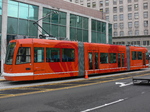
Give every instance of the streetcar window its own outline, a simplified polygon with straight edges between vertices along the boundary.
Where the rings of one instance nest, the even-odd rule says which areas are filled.
[[[125,66],[124,61],[124,53],[122,53],[122,67],[124,67]]]
[[[36,47],[34,49],[34,62],[44,62],[44,48]]]
[[[62,62],[71,62],[75,61],[75,50],[73,49],[62,49]]]
[[[142,60],[142,52],[137,52],[138,56],[138,60]]]
[[[136,60],[136,52],[134,51],[132,51],[132,60]]]
[[[116,63],[116,53],[110,53],[110,63]]]
[[[16,64],[20,64],[29,63],[31,62],[31,57],[30,48],[28,47],[20,47],[17,54],[16,60]]]
[[[89,69],[93,69],[93,62],[92,57],[92,53],[90,53],[88,54],[89,60]]]
[[[100,53],[100,62],[101,64],[108,63],[108,53]]]
[[[150,56],[148,52],[146,52],[146,60],[149,60]]]
[[[14,41],[13,43],[9,43],[8,48],[7,46],[7,51],[6,55],[5,64],[7,64],[11,65],[12,63],[14,52],[14,51],[16,44]]]
[[[142,52],[138,52],[138,60],[142,60]]]
[[[46,48],[46,62],[60,62],[60,49],[58,48]]]

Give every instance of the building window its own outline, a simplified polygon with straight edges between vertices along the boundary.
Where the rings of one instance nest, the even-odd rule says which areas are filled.
[[[91,7],[91,4],[89,3],[87,3],[87,7]]]
[[[144,21],[144,27],[148,27],[148,21]]]
[[[114,29],[117,29],[118,26],[117,23],[114,23]]]
[[[143,9],[148,9],[148,3],[143,3]]]
[[[92,32],[92,42],[95,43],[106,43],[106,23],[104,22],[99,21],[92,19],[92,30],[91,28]]]
[[[123,6],[120,6],[119,9],[120,12],[123,12]]]
[[[132,13],[129,13],[128,16],[128,20],[132,20]]]
[[[147,11],[143,13],[144,18],[148,18],[148,12]]]
[[[20,35],[28,36],[33,38],[37,38],[38,29],[32,24],[37,20],[38,20],[38,10],[39,10],[38,6],[32,5],[27,4],[14,1],[10,1],[10,0],[8,2],[8,19],[7,30],[7,34],[11,34]]]
[[[132,22],[128,22],[128,28],[132,28]]]
[[[100,7],[103,7],[103,1],[100,1]]]
[[[119,4],[123,4],[123,0],[119,0]]]
[[[138,10],[138,4],[134,4],[134,10]]]
[[[121,30],[122,29],[124,28],[124,24],[122,23],[119,24]]]
[[[137,12],[135,13],[134,14],[134,18],[137,19],[139,18],[139,13]]]
[[[116,5],[117,4],[117,0],[113,0],[113,5]]]
[[[148,35],[148,30],[144,30],[144,35]]]
[[[109,0],[106,0],[105,3],[106,6],[109,6]]]
[[[97,7],[96,6],[96,2],[93,2],[92,5],[93,8]]]
[[[43,20],[43,24],[42,26],[47,32],[55,37],[66,38],[66,13],[64,12],[54,10],[46,8],[43,8],[43,17],[44,17],[51,12],[51,16],[49,16]],[[59,13],[54,13],[54,11],[58,12]],[[45,34],[44,30],[43,33]]]
[[[117,13],[117,7],[113,7],[113,12],[116,13]]]
[[[138,2],[138,0],[134,0],[134,2]]]
[[[128,11],[132,11],[132,5],[128,5]]]
[[[113,15],[113,20],[116,21],[117,21],[117,15]]]
[[[100,9],[100,12],[103,12],[103,9]]]
[[[139,21],[135,21],[134,24],[135,28],[138,28],[139,26]]]
[[[106,21],[109,21],[109,16],[106,16]]]
[[[132,1],[133,0],[128,0],[128,3],[131,3]]]
[[[120,13],[119,17],[120,21],[123,21],[124,18],[122,13],[121,15]]]
[[[146,41],[143,41],[143,45],[146,45]]]
[[[116,36],[117,38],[118,34],[115,30],[114,35],[115,38]]]
[[[120,31],[120,36],[124,36],[124,31]]]
[[[128,35],[131,36],[132,36],[132,31],[128,31]]]
[[[75,1],[75,3],[78,3],[80,1],[76,0]]]
[[[107,15],[109,12],[109,8],[106,8],[105,11]]]
[[[70,40],[74,40],[84,42],[88,42],[88,18],[72,14],[70,14]]]
[[[135,36],[138,36],[139,34],[139,30],[135,30]]]

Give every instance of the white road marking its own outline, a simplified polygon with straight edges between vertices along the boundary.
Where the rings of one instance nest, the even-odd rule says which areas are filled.
[[[123,99],[120,99],[116,101],[109,103],[99,106],[89,109],[81,111],[82,112],[87,112],[91,111],[102,108],[108,106],[121,102],[127,99],[127,98]]]
[[[131,82],[127,84],[124,83],[126,82],[117,82],[114,84],[119,84],[121,85],[118,87],[123,87],[128,86],[133,84],[133,82]]]

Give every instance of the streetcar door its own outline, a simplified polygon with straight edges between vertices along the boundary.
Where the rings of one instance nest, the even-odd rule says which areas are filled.
[[[124,67],[124,53],[118,53],[118,67]]]
[[[45,62],[44,57],[44,48],[42,47],[34,47],[34,62],[33,66],[34,72],[34,79],[37,80],[38,79],[40,74],[44,74],[45,72],[45,65],[44,60]]]
[[[98,53],[94,53],[94,65],[95,69],[98,69],[99,68],[98,64],[99,66],[98,61],[99,63],[98,58]]]
[[[98,69],[99,68],[98,63],[98,53],[89,53],[89,67],[90,71],[91,69],[95,70],[93,69]]]
[[[118,67],[121,67],[122,63],[121,65],[122,62],[121,59],[122,61],[121,57],[121,53],[118,53]]]

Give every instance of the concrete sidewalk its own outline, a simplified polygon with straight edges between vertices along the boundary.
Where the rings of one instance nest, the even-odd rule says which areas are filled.
[[[0,75],[0,80],[5,80],[5,79],[2,75],[1,77],[1,72]]]

